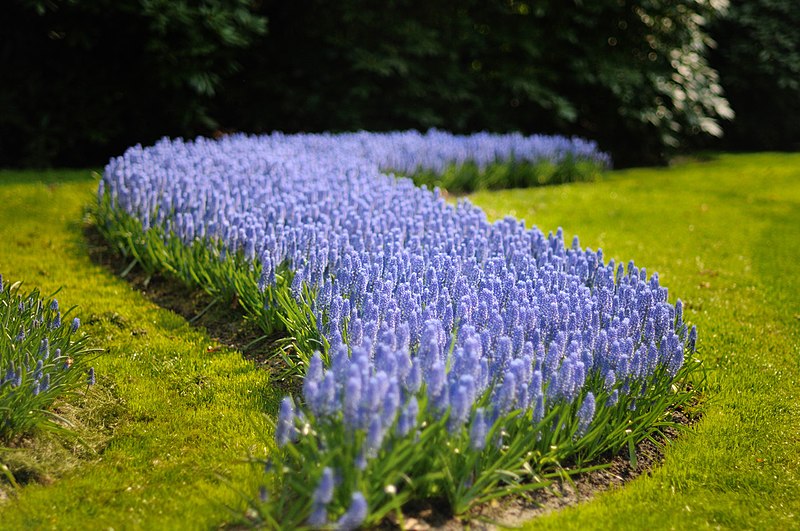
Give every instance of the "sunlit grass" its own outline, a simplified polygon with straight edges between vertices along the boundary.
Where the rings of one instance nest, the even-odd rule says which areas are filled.
[[[183,318],[156,306],[122,279],[90,260],[82,224],[83,208],[94,196],[96,184],[89,172],[0,172],[0,269],[7,278],[25,279],[25,285],[51,292],[63,285],[59,300],[78,305],[76,312],[95,345],[106,350],[95,362],[97,385],[73,403],[56,406],[79,422],[79,432],[94,450],[55,441],[26,450],[22,448],[0,456],[12,468],[35,468],[37,477],[47,477],[46,485],[32,483],[17,490],[6,484],[0,487],[11,498],[0,504],[0,527],[11,529],[43,528],[74,529],[94,528],[191,529],[215,527],[232,517],[225,504],[240,506],[240,500],[224,478],[233,476],[238,483],[247,481],[252,469],[240,462],[250,453],[264,455],[259,412],[277,409],[275,393],[266,371],[258,371],[236,351],[216,347],[206,334],[189,326]]]
[[[638,169],[611,173],[600,183],[476,194],[471,199],[494,217],[511,214],[547,230],[562,226],[566,235],[579,234],[582,245],[605,250],[606,256],[624,260],[634,258],[650,272],[658,270],[662,283],[686,302],[688,320],[698,325],[700,355],[710,369],[710,391],[704,418],[694,431],[668,448],[666,462],[649,477],[643,477],[621,490],[601,496],[598,500],[536,521],[536,529],[587,528],[664,528],[687,529],[706,527],[780,529],[800,526],[800,497],[798,441],[800,437],[798,390],[800,372],[800,154],[757,154],[753,155],[723,155],[708,162],[695,162],[664,169]]]

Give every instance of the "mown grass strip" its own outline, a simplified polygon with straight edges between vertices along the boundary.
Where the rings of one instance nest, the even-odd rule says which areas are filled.
[[[58,297],[78,306],[84,329],[105,352],[96,361],[97,385],[73,403],[58,406],[80,421],[86,434],[103,434],[93,441],[95,453],[53,443],[37,449],[36,458],[27,464],[56,470],[60,477],[50,477],[47,485],[32,483],[17,490],[3,486],[10,499],[0,504],[0,520],[3,528],[114,529],[210,529],[232,519],[226,505],[242,508],[238,495],[224,478],[231,478],[238,484],[248,484],[253,469],[240,463],[250,452],[263,456],[267,437],[259,424],[260,412],[276,410],[276,390],[269,382],[269,372],[257,370],[237,352],[217,345],[203,331],[192,328],[186,320],[153,304],[106,268],[91,261],[83,231],[83,209],[92,199],[97,184],[88,171],[24,172],[0,172],[0,267],[8,278],[24,279],[26,285],[48,292],[64,286]]]
[[[668,447],[665,463],[649,477],[642,477],[623,489],[602,495],[596,501],[534,521],[529,528],[693,529],[703,527],[781,529],[800,527],[800,454],[796,451],[800,433],[800,391],[800,285],[800,154],[722,155],[705,162],[695,162],[664,169],[639,169],[610,173],[602,183],[476,194],[472,199],[495,218],[509,213],[545,228],[562,225],[566,234],[580,234],[582,244],[605,249],[606,255],[625,260],[632,257],[652,271],[658,271],[664,284],[686,301],[687,320],[698,324],[700,354],[710,369],[710,389],[704,417],[694,431]]]

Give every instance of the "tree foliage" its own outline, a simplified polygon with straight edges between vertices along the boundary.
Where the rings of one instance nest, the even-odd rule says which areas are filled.
[[[13,0],[0,27],[6,37],[0,52],[7,82],[0,90],[0,104],[15,110],[0,117],[0,164],[37,162],[82,163],[93,157],[102,159],[135,142],[147,143],[162,135],[212,134],[215,130],[271,131],[380,130],[435,127],[458,132],[478,131],[578,134],[596,140],[621,163],[658,161],[693,134],[720,134],[719,119],[732,116],[714,71],[705,59],[709,41],[704,25],[719,14],[725,0],[543,0],[445,1],[405,0],[299,0],[292,2],[240,0],[97,0]]]
[[[99,0],[84,2],[77,0],[11,0],[0,19],[0,61],[3,73],[3,85],[0,89],[0,164],[84,164],[99,161],[135,142],[148,142],[162,135],[196,134],[216,125],[206,108],[224,78],[236,71],[238,54],[266,31],[266,20],[252,12],[251,0]]]
[[[257,43],[258,53],[250,54],[238,86],[233,86],[221,105],[232,126],[255,130],[323,130],[415,128],[440,127],[462,132],[478,130],[575,133],[596,139],[620,161],[658,160],[685,137],[696,133],[721,134],[717,119],[732,117],[714,72],[704,60],[708,39],[704,31],[704,20],[716,16],[721,6],[711,1],[640,1],[609,0],[597,2],[549,0],[528,3],[512,0],[489,2],[474,0],[434,3],[418,0],[344,0],[332,5],[316,0],[290,4],[273,2],[265,7],[271,26],[269,38]],[[253,86],[262,97],[253,99]]]
[[[726,127],[727,146],[742,149],[800,149],[800,3],[794,0],[731,0],[730,10],[711,27],[713,37],[718,44],[711,56],[712,65],[718,69],[727,94],[738,118]]]

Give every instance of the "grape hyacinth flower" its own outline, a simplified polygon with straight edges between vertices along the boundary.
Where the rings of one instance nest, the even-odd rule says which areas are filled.
[[[483,408],[478,408],[475,412],[470,429],[470,445],[473,450],[480,451],[485,447],[487,435],[487,427]]]
[[[321,504],[314,503],[310,514],[306,522],[310,526],[313,528],[321,528],[325,526],[328,522],[328,514],[327,509],[325,505]]]
[[[334,490],[334,479],[333,470],[329,467],[325,467],[318,486],[314,493],[312,500],[312,510],[307,522],[311,527],[323,527],[327,522],[327,505],[333,500]]]
[[[336,524],[336,528],[343,531],[352,531],[359,527],[363,522],[367,515],[368,506],[366,500],[361,492],[355,492],[352,496],[351,504],[347,511],[340,517]]]
[[[595,420],[596,396],[608,397],[602,407],[633,404],[630,392],[647,393],[655,374],[675,378],[696,342],[696,328],[687,329],[683,302],[672,305],[655,272],[605,258],[602,251],[581,248],[578,238],[566,239],[562,230],[547,234],[512,217],[493,222],[466,199],[450,205],[438,190],[415,186],[411,180],[386,173],[388,168],[404,176],[420,170],[437,172],[470,162],[482,170],[503,160],[558,162],[566,157],[602,158],[594,146],[577,140],[481,133],[464,137],[431,130],[427,132],[227,136],[218,140],[163,140],[148,148],[137,146],[109,162],[101,184],[101,200],[111,215],[129,217],[162,232],[165,244],[204,245],[219,250],[219,260],[243,260],[256,291],[255,318],[284,326],[288,311],[307,311],[309,341],[296,334],[297,367],[308,367],[298,405],[288,396],[281,404],[275,431],[278,446],[314,440],[327,445],[325,430],[333,429],[354,446],[346,464],[333,464],[367,473],[371,460],[381,459],[388,444],[402,444],[425,435],[426,426],[445,425],[446,437],[470,436],[468,452],[484,451],[490,429],[504,432],[496,423],[522,419],[542,435],[549,427],[548,414],[560,406],[577,414],[570,425],[578,436],[587,433]],[[327,525],[328,507],[318,501],[309,520]],[[307,418],[314,436],[298,440],[297,421]],[[355,498],[347,514],[359,516]],[[336,487],[350,493],[357,485]]]
[[[314,503],[326,505],[330,503],[333,500],[335,484],[333,470],[329,467],[324,467],[319,484],[314,494],[313,499]]]
[[[688,339],[687,346],[691,353],[696,353],[696,347],[697,333],[696,326],[692,326],[691,330],[690,330]]]
[[[296,430],[294,426],[295,409],[293,400],[287,396],[281,402],[277,424],[275,429],[276,431],[276,440],[279,447],[285,446],[289,442],[294,439]]]
[[[578,426],[576,434],[579,437],[585,435],[589,428],[594,417],[596,404],[594,395],[592,392],[588,392],[583,401],[578,411]]]

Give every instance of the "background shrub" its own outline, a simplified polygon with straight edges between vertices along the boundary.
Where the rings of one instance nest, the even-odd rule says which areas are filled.
[[[800,3],[792,0],[732,0],[728,12],[711,26],[711,35],[718,42],[710,57],[712,65],[718,70],[727,95],[737,115],[737,119],[725,126],[724,146],[729,148],[757,150],[800,150],[800,54]]]
[[[265,3],[270,23],[270,35],[253,46],[259,52],[246,55],[244,66],[220,99],[220,114],[230,119],[229,126],[250,131],[380,130],[439,127],[458,132],[482,130],[572,134],[594,139],[620,164],[660,160],[668,146],[676,146],[683,137],[699,133],[720,134],[715,116],[730,117],[730,111],[705,57],[706,36],[699,21],[718,15],[713,2],[605,1],[482,2],[475,0],[437,5],[419,0],[390,1],[346,0],[333,5],[313,0],[289,4]]]
[[[265,19],[251,13],[249,0],[205,0],[200,3],[183,0],[101,0],[90,2],[71,0],[13,0],[5,4],[0,22],[0,60],[4,79],[0,91],[0,165],[76,165],[99,164],[135,142],[149,143],[163,135],[192,135],[213,130],[217,125],[207,108],[223,79],[238,67],[237,54],[265,31]]]
[[[287,2],[239,0],[79,2],[75,0],[12,0],[4,9],[0,58],[5,83],[0,86],[0,165],[98,165],[133,143],[149,144],[161,136],[209,135],[219,131],[272,132],[422,129],[437,127],[455,132],[490,131],[576,135],[596,140],[618,165],[660,161],[695,135],[718,135],[728,127],[733,147],[792,147],[795,143],[798,81],[797,6],[785,0],[734,0],[729,15],[719,21],[727,2],[715,0],[661,2],[654,0],[555,1],[523,2],[515,0],[430,3],[419,0],[345,0],[333,3],[310,0]],[[720,44],[711,67],[706,59],[710,43],[706,23]],[[727,127],[732,114],[724,95],[728,91],[743,119]]]

